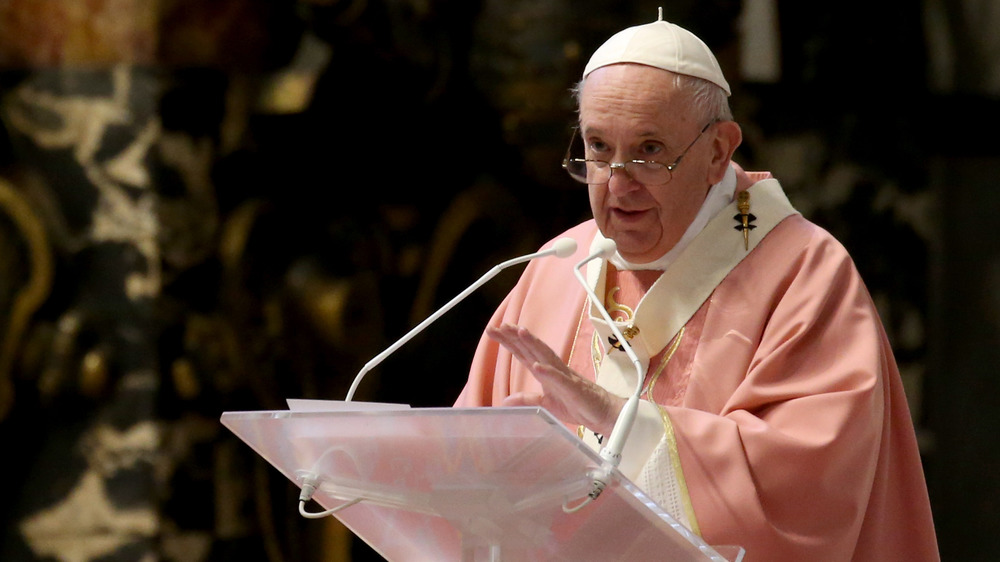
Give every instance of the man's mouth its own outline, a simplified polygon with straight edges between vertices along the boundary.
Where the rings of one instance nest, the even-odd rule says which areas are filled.
[[[638,218],[645,214],[646,210],[630,210],[619,208],[615,208],[611,211],[617,218],[626,219],[626,220]]]

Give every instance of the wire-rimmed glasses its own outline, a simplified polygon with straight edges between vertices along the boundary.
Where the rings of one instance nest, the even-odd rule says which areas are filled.
[[[578,128],[574,127],[573,135],[563,161],[562,166],[574,180],[587,184],[602,184],[608,182],[616,169],[623,170],[636,181],[648,186],[657,186],[667,184],[672,178],[672,173],[692,147],[711,126],[720,120],[716,119],[711,121],[705,125],[694,139],[671,164],[647,160],[633,160],[622,162],[609,162],[597,159],[575,158],[571,157],[573,146],[579,132]]]

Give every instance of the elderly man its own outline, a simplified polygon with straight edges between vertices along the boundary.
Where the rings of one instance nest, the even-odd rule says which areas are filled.
[[[608,237],[618,245],[614,256],[590,262],[585,276],[633,350],[645,375],[637,417],[622,455],[620,470],[676,518],[712,544],[740,544],[750,560],[937,560],[935,534],[913,428],[895,361],[873,304],[846,250],[826,232],[804,219],[790,206],[777,181],[765,173],[747,173],[730,161],[742,137],[728,107],[729,87],[712,52],[695,35],[662,20],[617,33],[593,54],[579,88],[579,132],[563,164],[574,178],[587,183],[594,219],[566,232],[579,243],[580,261]],[[572,427],[595,448],[610,434],[626,398],[638,387],[637,370],[564,261],[534,261],[495,314],[478,349],[467,385],[455,405],[541,405]]]

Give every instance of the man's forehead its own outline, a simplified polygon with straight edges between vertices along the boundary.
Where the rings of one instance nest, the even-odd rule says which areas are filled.
[[[666,70],[638,63],[617,63],[596,69],[581,83],[584,93],[591,84],[605,84],[618,82],[620,86],[629,87],[673,88],[676,82],[677,74]]]
[[[593,110],[604,112],[633,112],[644,114],[685,110],[687,106],[688,96],[683,95],[678,89],[674,80],[676,76],[670,72],[645,66],[629,64],[630,65],[616,65],[598,69],[584,82],[579,99],[581,113]]]

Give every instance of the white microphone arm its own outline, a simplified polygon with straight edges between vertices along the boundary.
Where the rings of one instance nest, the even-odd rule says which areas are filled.
[[[600,455],[605,464],[599,474],[595,475],[594,488],[589,495],[594,500],[605,488],[611,469],[620,465],[622,452],[636,417],[646,371],[625,337],[610,316],[602,301],[591,288],[579,270],[593,259],[610,257],[617,250],[613,240],[604,239],[597,246],[594,252],[575,266],[574,274],[622,347],[628,357],[636,368],[637,380],[636,390],[627,400],[618,417],[605,447],[600,451]]]
[[[565,258],[574,254],[577,248],[577,242],[570,238],[560,238],[548,249],[508,260],[496,265],[474,283],[419,324],[385,350],[365,364],[355,378],[349,390],[345,400],[351,401],[363,377],[370,371],[427,327],[476,290],[506,268],[529,261],[533,259],[553,255],[560,258]]]

